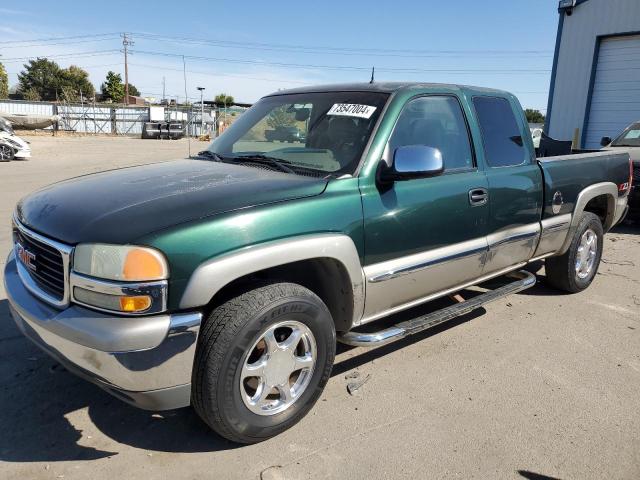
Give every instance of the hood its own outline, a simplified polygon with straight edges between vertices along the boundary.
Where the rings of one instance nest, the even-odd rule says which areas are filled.
[[[185,222],[242,208],[317,195],[323,192],[327,182],[323,179],[276,172],[259,168],[200,160],[179,160],[170,162],[119,169],[75,178],[51,185],[24,198],[17,206],[17,215],[20,222],[37,232],[65,243],[74,244],[82,242],[129,243],[146,234]]]

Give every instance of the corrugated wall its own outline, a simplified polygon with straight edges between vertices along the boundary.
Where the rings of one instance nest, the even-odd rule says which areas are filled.
[[[557,66],[551,114],[549,120],[549,134],[554,138],[566,140],[573,138],[574,128],[579,128],[581,136],[583,126],[596,44],[596,38],[601,35],[605,35],[640,31],[640,0],[590,0],[577,6],[571,16],[565,16]]]
[[[15,114],[38,115],[44,115],[49,116],[54,114],[54,104],[45,102],[29,102],[23,101],[1,100],[0,103],[0,112]]]

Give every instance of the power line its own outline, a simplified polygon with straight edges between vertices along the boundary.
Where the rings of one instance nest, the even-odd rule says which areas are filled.
[[[444,55],[449,56],[470,56],[476,58],[480,56],[535,56],[550,57],[553,51],[547,50],[457,49],[435,50],[421,49],[397,49],[375,48],[341,47],[252,42],[242,42],[226,40],[208,39],[180,36],[174,36],[140,32],[134,34],[138,37],[151,40],[175,43],[201,45],[239,49],[259,50],[314,54],[322,53],[333,55],[364,56],[414,58],[436,58]],[[110,40],[118,37],[120,33],[105,33],[103,34],[80,35],[63,37],[53,37],[24,40],[1,41],[0,45],[12,45],[6,48],[82,43]]]
[[[27,60],[39,58],[55,58],[78,57],[87,57],[107,55],[118,53],[121,51],[116,49],[112,49],[110,50],[106,50],[83,52],[61,54],[49,55],[34,55],[22,57],[2,58],[2,63],[6,63],[21,62]]]
[[[146,55],[169,57],[183,57],[194,60],[229,63],[241,64],[260,65],[288,68],[318,69],[333,70],[356,71],[369,71],[370,67],[347,66],[277,62],[260,61],[198,56],[190,55],[184,55],[162,52],[156,52],[139,50],[135,50],[131,52]],[[547,69],[473,69],[439,68],[430,69],[420,68],[407,68],[377,67],[378,71],[404,73],[448,73],[467,74],[498,73],[507,75],[514,74],[547,74],[551,71]]]
[[[316,53],[320,51],[354,55],[399,56],[403,54],[411,54],[409,56],[458,55],[515,55],[519,56],[526,55],[549,55],[554,53],[550,50],[444,50],[397,49],[317,46],[294,45],[251,42],[241,42],[225,40],[206,39],[189,37],[164,35],[147,33],[136,33],[136,36],[161,41],[170,41],[174,43],[182,43],[203,44],[236,48],[260,49],[286,51],[296,50],[309,51],[308,53]]]
[[[115,36],[115,37],[119,36],[119,32],[114,32],[116,33],[92,34],[79,35],[73,36],[59,37],[55,37],[32,39],[28,39],[4,41],[0,41],[0,45],[9,45],[19,43],[44,42],[54,41],[71,40],[81,39],[92,38],[94,39],[98,37]]]
[[[2,46],[2,50],[19,48],[40,47],[48,46],[65,45],[73,45],[87,43],[94,43],[98,42],[115,40],[118,37],[107,37],[103,38],[95,38],[83,40],[72,41],[68,41],[37,43],[34,44],[32,43],[16,45]]]
[[[187,73],[209,76],[216,77],[222,76],[225,77],[240,78],[250,80],[265,81],[269,82],[297,84],[304,85],[309,85],[309,82],[304,82],[292,80],[277,79],[262,77],[257,77],[244,75],[228,74],[216,73],[193,70],[187,70]],[[129,65],[170,71],[182,72],[182,69],[165,67],[165,66],[134,63],[129,62]]]

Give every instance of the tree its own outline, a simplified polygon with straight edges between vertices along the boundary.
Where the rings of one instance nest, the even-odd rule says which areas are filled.
[[[121,75],[116,73],[110,70],[107,74],[105,82],[101,86],[102,95],[104,100],[110,100],[117,103],[122,102],[123,98],[124,100],[125,91]]]
[[[91,83],[87,72],[78,66],[72,65],[70,67],[61,71],[61,97],[65,100],[70,102],[74,101],[90,99],[94,97],[95,91],[93,84]]]
[[[107,74],[105,82],[101,86],[102,95],[104,100],[110,100],[117,103],[123,102],[125,95],[125,86],[122,82],[122,76],[110,70]],[[129,95],[137,96],[141,95],[139,91],[131,82],[129,85]]]
[[[214,101],[216,104],[221,105],[226,105],[224,106],[230,105],[234,103],[234,97],[226,94],[227,93],[221,93],[217,95],[216,94]]]
[[[57,93],[60,89],[61,85],[61,70],[58,64],[45,58],[38,58],[35,60],[29,60],[29,64],[24,64],[24,70],[18,76],[19,85],[18,89],[24,95],[28,90],[31,98],[37,97],[42,100],[55,100]]]
[[[0,62],[0,99],[8,98],[8,92],[9,88],[8,81],[8,76],[4,67]]]
[[[29,101],[38,101],[42,100],[42,99],[39,93],[36,88],[32,87],[31,87],[26,90],[21,92],[23,99]]]
[[[266,120],[267,125],[272,128],[287,126],[295,125],[295,113],[287,111],[288,107],[283,105],[283,106],[275,108],[269,115]]]
[[[539,110],[531,109],[527,109],[526,108],[525,113],[528,123],[544,123],[545,121],[545,117]]]
[[[24,70],[18,75],[19,85],[18,89],[26,99],[36,99],[50,101],[61,99],[68,101],[77,101],[81,95],[86,98],[92,98],[95,92],[93,85],[89,79],[88,73],[80,67],[73,65],[66,69],[61,69],[57,63],[44,58],[38,58],[34,60],[30,60],[28,64],[24,64]]]

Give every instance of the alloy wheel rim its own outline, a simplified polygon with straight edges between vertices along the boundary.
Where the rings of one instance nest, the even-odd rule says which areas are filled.
[[[1,146],[0,147],[0,159],[6,159],[10,158],[10,151],[8,146],[3,145]]]
[[[247,354],[243,362],[240,377],[240,393],[246,407],[252,412],[259,415],[274,415],[287,409],[299,399],[309,386],[316,363],[317,349],[314,335],[306,325],[298,321],[288,320],[273,325],[260,335]]]
[[[576,255],[575,268],[577,276],[581,279],[587,278],[591,273],[595,264],[597,253],[597,235],[592,229],[588,229],[582,234]]]

